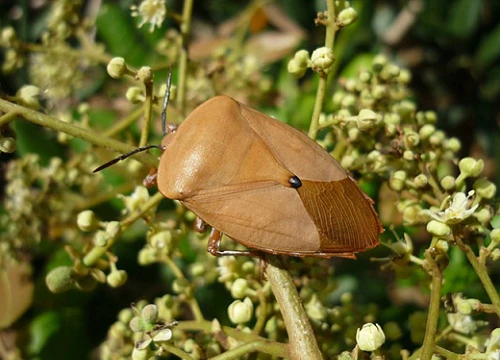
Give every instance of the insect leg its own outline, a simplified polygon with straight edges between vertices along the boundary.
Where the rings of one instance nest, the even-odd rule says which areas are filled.
[[[201,233],[205,232],[207,228],[207,223],[200,218],[201,217],[196,216],[194,224],[194,231]]]
[[[208,252],[214,256],[259,256],[255,253],[250,251],[241,251],[221,250],[220,245],[222,237],[222,233],[218,230],[212,227],[212,231],[209,238],[207,249]]]
[[[149,188],[157,184],[157,170],[154,166],[150,171],[148,175],[143,179],[143,184],[145,187]]]

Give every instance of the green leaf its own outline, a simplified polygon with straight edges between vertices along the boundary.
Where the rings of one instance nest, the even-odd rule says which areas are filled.
[[[448,24],[448,28],[453,35],[462,38],[466,38],[471,36],[478,25],[483,3],[479,0],[456,0],[451,6],[450,16]]]
[[[496,61],[500,56],[500,46],[497,45],[500,44],[500,23],[495,29],[490,32],[487,36],[483,38],[479,46],[475,56],[476,64],[479,68],[484,68],[490,65]]]

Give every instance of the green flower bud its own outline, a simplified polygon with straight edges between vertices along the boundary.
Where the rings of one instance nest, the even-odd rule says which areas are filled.
[[[247,322],[251,320],[253,313],[254,308],[251,300],[247,296],[243,301],[239,300],[235,300],[234,302],[229,305],[228,310],[229,319],[236,324],[242,324]]]
[[[422,140],[426,140],[432,135],[433,135],[436,130],[435,126],[431,124],[425,124],[425,125],[421,127],[419,131],[419,135]]]
[[[298,51],[297,51],[294,56],[294,59],[300,67],[308,68],[307,67],[310,60],[310,56],[308,51],[303,49]]]
[[[400,102],[398,107],[397,108],[398,112],[402,118],[407,118],[412,115],[415,111],[416,110],[416,106],[414,102],[408,100],[404,100]]]
[[[205,265],[200,263],[193,263],[191,267],[191,273],[194,277],[198,277],[203,276],[206,272]]]
[[[363,107],[367,108],[371,108],[375,102],[375,100],[368,89],[362,89],[360,94],[359,96],[360,102],[360,106]]]
[[[237,278],[233,283],[231,287],[231,294],[233,298],[240,299],[245,297],[249,288],[247,280],[242,278]]]
[[[124,58],[118,57],[114,57],[116,58],[111,59],[107,66],[107,71],[110,76],[115,79],[119,79],[123,76],[127,74],[131,74],[132,72],[128,69]]]
[[[466,157],[466,158],[461,159],[459,163],[459,168],[462,174],[469,177],[474,177],[478,176],[482,172],[484,167],[484,163],[482,159],[478,160],[476,160],[470,157]]]
[[[351,7],[350,7],[343,9],[338,15],[338,19],[340,23],[341,26],[347,26],[351,24],[355,21],[356,21],[358,15],[356,11]]]
[[[387,124],[385,127],[385,134],[389,137],[391,137],[395,135],[397,130],[397,126],[393,124]]]
[[[479,222],[480,223],[484,225],[488,224],[491,220],[493,216],[493,214],[492,210],[489,206],[485,206],[480,209],[475,211],[473,215]]]
[[[107,275],[106,280],[109,286],[114,287],[114,288],[122,286],[126,282],[127,278],[127,272],[124,270],[116,270],[112,271]]]
[[[149,247],[148,247],[141,249],[138,254],[138,263],[141,265],[149,265],[156,262],[157,258],[156,257],[156,250]]]
[[[137,79],[146,84],[147,83],[151,83],[153,80],[153,74],[152,69],[148,66],[142,66],[137,73],[136,78]]]
[[[64,292],[73,288],[75,283],[74,275],[72,267],[66,266],[60,266],[50,271],[47,275],[45,281],[47,286],[51,292],[56,293],[60,293]]]
[[[142,321],[152,324],[156,323],[158,319],[158,308],[156,305],[152,304],[148,304],[142,309],[141,314]]]
[[[358,328],[356,334],[356,341],[360,350],[365,351],[374,351],[380,348],[385,342],[385,336],[384,332],[378,324],[368,323],[364,324],[362,328]]]
[[[391,64],[389,64],[385,69],[390,78],[394,78],[398,77],[400,74],[400,69],[397,65]]]
[[[458,301],[457,300],[456,307],[458,311],[459,312],[465,315],[468,315],[472,313],[472,306],[465,300],[462,299]]]
[[[422,174],[418,174],[414,179],[414,184],[417,188],[421,188],[425,187],[428,183],[428,179],[426,175]]]
[[[19,101],[19,103],[25,106],[35,110],[41,107],[38,98],[40,94],[40,90],[37,86],[31,85],[24,85],[16,92],[16,97]]]
[[[344,88],[348,91],[350,92],[354,92],[358,90],[359,85],[357,81],[354,79],[347,79],[344,84]]]
[[[374,85],[372,88],[371,94],[373,98],[379,100],[385,97],[387,92],[386,87],[383,85],[377,84],[379,85]]]
[[[125,308],[120,311],[118,315],[118,319],[121,323],[125,324],[129,324],[133,317],[133,311],[129,308]]]
[[[387,124],[399,125],[401,123],[401,119],[400,115],[396,113],[390,112],[391,113],[386,113],[384,117],[384,122]]]
[[[446,139],[446,137],[445,133],[441,130],[436,130],[429,138],[429,143],[435,147],[443,146]]]
[[[420,137],[419,136],[416,132],[410,131],[405,134],[403,139],[404,143],[407,148],[411,148],[416,146],[418,145],[420,141]]]
[[[77,226],[83,231],[87,232],[95,230],[99,228],[99,220],[95,215],[95,213],[91,210],[87,210],[80,212],[77,216]]]
[[[297,62],[295,58],[291,60],[290,60],[287,65],[287,71],[291,74],[297,78],[300,78],[305,75],[305,74],[307,70],[307,66],[302,66]]]
[[[435,124],[437,121],[437,116],[436,112],[432,111],[426,111],[425,114],[425,121],[430,124]]]
[[[165,249],[168,253],[172,247],[172,235],[171,231],[167,230],[163,230],[165,231],[161,231],[154,234],[150,237],[149,242],[152,247],[156,249]]]
[[[242,264],[241,269],[244,273],[250,274],[254,272],[255,268],[255,262],[253,261],[247,261]]]
[[[405,69],[401,69],[398,79],[401,84],[405,85],[410,83],[412,78],[411,72],[409,70]]]
[[[450,191],[454,189],[455,187],[455,178],[451,176],[446,176],[442,179],[441,180],[441,185],[446,191]]]
[[[375,73],[380,73],[386,65],[388,62],[387,56],[379,54],[374,57],[372,61],[372,68]]]
[[[372,77],[372,73],[368,71],[361,71],[359,75],[359,80],[363,83],[369,83],[371,81]]]
[[[13,47],[17,44],[15,44],[17,41],[17,36],[15,31],[13,27],[10,26],[8,27],[3,28],[0,34],[0,43],[5,47]]]
[[[334,105],[338,107],[340,106],[342,101],[346,94],[344,91],[337,91],[333,94],[332,99],[332,101]]]
[[[191,284],[188,279],[182,278],[180,279],[175,279],[172,284],[172,290],[178,294],[183,294],[187,296],[187,297],[191,297],[192,296],[192,292],[193,290]]]
[[[338,355],[337,360],[352,360],[353,358],[350,352],[349,351],[345,351]]]
[[[16,150],[17,144],[15,139],[11,137],[6,137],[4,138],[0,138],[0,152],[7,153],[12,153]]]
[[[356,103],[356,98],[355,96],[351,94],[346,94],[348,95],[344,96],[341,102],[341,107],[344,108],[348,108],[353,107]],[[350,116],[350,113],[349,115],[346,116]],[[339,114],[340,116],[340,111]]]
[[[144,92],[140,87],[132,86],[128,88],[126,93],[126,97],[132,104],[136,104],[141,103],[145,101],[145,97]]]
[[[341,295],[340,300],[343,305],[351,304],[353,299],[353,294],[350,292],[345,292]]]
[[[353,165],[355,160],[354,157],[353,157],[349,155],[345,155],[341,160],[341,166],[346,169],[348,169]]]
[[[116,221],[110,221],[106,226],[106,231],[110,238],[115,239],[120,235],[121,231],[121,227],[120,222]]]
[[[497,248],[492,251],[490,256],[493,261],[497,261],[500,260],[500,249],[498,248]]]
[[[413,151],[409,150],[405,150],[403,153],[403,158],[408,161],[412,161],[415,160],[415,156]]]
[[[475,190],[477,195],[484,199],[493,199],[496,193],[496,185],[485,178],[481,178],[481,179],[476,180],[473,186],[474,190]]]
[[[105,247],[111,239],[108,233],[104,231],[100,230],[96,232],[93,239],[93,242],[96,247]]]
[[[406,172],[402,170],[397,170],[399,171],[394,172],[391,177],[389,181],[389,184],[390,188],[396,191],[401,191],[404,187],[407,176]]]
[[[445,148],[455,153],[457,153],[461,148],[461,141],[456,138],[452,137],[447,140],[445,144]]]
[[[357,128],[350,128],[348,131],[348,137],[351,142],[356,142],[358,139],[359,141],[360,134],[360,130]]]
[[[426,230],[430,233],[434,235],[442,237],[446,236],[451,233],[451,230],[449,226],[443,223],[436,220],[431,220],[427,225]]]
[[[490,234],[491,240],[495,243],[500,245],[500,229],[493,229]]]
[[[322,47],[317,49],[312,53],[311,58],[312,70],[317,72],[321,74],[322,73],[326,74],[330,71],[331,67],[335,61],[335,58],[333,52],[330,48],[326,47]]]
[[[357,125],[359,129],[363,131],[367,131],[371,129],[376,125],[377,119],[377,114],[371,110],[367,109],[361,109],[358,115],[357,120]]]
[[[436,242],[435,249],[444,254],[448,252],[449,248],[449,245],[447,241],[443,240],[439,240]]]

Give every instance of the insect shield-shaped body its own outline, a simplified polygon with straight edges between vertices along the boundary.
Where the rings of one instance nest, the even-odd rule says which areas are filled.
[[[283,123],[225,96],[218,96],[207,101],[192,112],[179,127],[176,132],[166,135],[162,143],[164,149],[159,166],[157,180],[159,190],[165,197],[180,201],[211,226],[251,249],[277,254],[327,257],[336,256],[353,258],[355,253],[378,245],[378,235],[382,228],[370,198],[363,193],[354,180],[350,178],[337,162],[315,142],[297,130]]]

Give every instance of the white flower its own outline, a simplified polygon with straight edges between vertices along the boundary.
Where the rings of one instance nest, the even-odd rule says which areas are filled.
[[[479,204],[470,207],[470,199],[474,194],[474,190],[469,191],[467,197],[464,192],[459,192],[455,194],[449,207],[443,211],[435,212],[428,209],[428,214],[434,219],[447,224],[456,224],[471,216],[477,208]]]
[[[243,301],[239,300],[235,300],[234,302],[229,305],[228,310],[229,319],[236,324],[240,324],[245,323],[251,320],[253,313],[254,307],[252,301],[247,296]]]
[[[447,316],[448,321],[454,330],[463,334],[471,334],[477,329],[477,325],[470,315],[465,315],[461,313],[448,313]]]
[[[357,329],[356,337],[356,341],[360,350],[364,351],[374,351],[380,348],[384,344],[385,340],[385,334],[379,324],[368,323],[363,325],[362,329]]]
[[[133,17],[141,16],[141,21],[138,27],[142,27],[146,23],[150,23],[150,32],[152,32],[157,25],[159,28],[164,20],[167,13],[167,9],[165,4],[165,0],[143,0],[139,6],[135,6],[135,5],[131,7]]]

